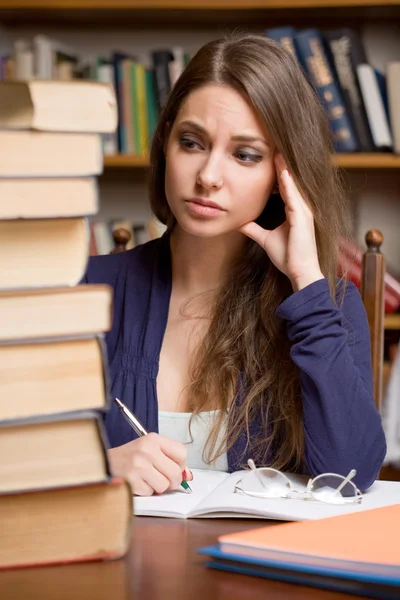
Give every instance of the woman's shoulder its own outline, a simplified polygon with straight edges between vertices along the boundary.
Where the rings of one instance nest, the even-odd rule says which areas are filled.
[[[85,275],[82,281],[84,283],[105,283],[114,287],[116,280],[122,275],[125,279],[128,275],[135,276],[140,276],[140,272],[146,271],[153,266],[155,258],[159,249],[160,239],[156,239],[136,247],[130,250],[113,254],[106,255],[92,256],[89,258]]]

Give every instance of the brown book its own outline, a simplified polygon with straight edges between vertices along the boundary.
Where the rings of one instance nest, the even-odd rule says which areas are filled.
[[[124,479],[114,478],[106,482],[79,487],[58,489],[17,494],[0,495],[0,569],[74,562],[115,559],[124,555],[129,547],[131,539],[131,525],[133,517],[132,496],[129,484]]]
[[[46,415],[69,411],[86,410],[104,410],[108,408],[110,399],[106,350],[102,337],[97,337],[44,341],[32,343],[4,344],[0,346],[0,420],[26,418],[35,415]]]
[[[87,133],[52,133],[32,131],[22,131],[0,130],[0,178],[51,177],[79,177],[99,175],[103,168],[103,160],[101,140],[100,135]]]
[[[76,286],[71,288],[59,288],[44,290],[10,291],[0,292],[0,342],[11,341],[42,339],[48,337],[80,336],[106,332],[111,328],[112,318],[112,289],[109,285],[97,284]]]
[[[400,61],[395,62],[389,62],[387,65],[387,89],[389,110],[393,139],[394,152],[400,155],[400,116],[399,112],[400,100]]]
[[[8,220],[0,221],[0,289],[22,289],[43,287],[74,286],[81,280],[85,272],[89,253],[89,229],[87,221],[84,217],[72,219],[28,219]]]
[[[69,81],[39,80],[28,81],[4,81],[0,83],[0,129],[35,129],[47,131],[86,132],[105,133],[113,132],[117,126],[117,106],[113,86],[104,83],[79,80]]]
[[[0,570],[0,587],[2,600],[20,600],[30,598],[38,600],[130,600],[130,590],[136,578],[128,560],[91,561],[84,564],[52,564],[50,568],[25,568],[23,572],[13,567],[24,566],[26,565],[9,565]],[[114,501],[115,510],[124,510],[125,504],[121,507]],[[26,535],[31,535],[29,527]],[[104,515],[105,519],[109,519],[109,515]],[[123,499],[122,491],[120,492]]]
[[[2,201],[0,205],[0,219],[41,218],[59,218],[85,216],[96,214],[98,210],[98,192],[97,181],[93,178],[62,178],[0,179],[0,197]]]
[[[0,493],[25,491],[100,482],[106,480],[110,473],[106,451],[107,443],[101,415],[93,411],[71,413],[60,413],[55,415],[0,422]],[[12,403],[12,398],[7,399]]]

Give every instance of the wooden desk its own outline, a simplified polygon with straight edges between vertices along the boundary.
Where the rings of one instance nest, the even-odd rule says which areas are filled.
[[[361,597],[241,575],[225,573],[204,567],[205,557],[196,554],[196,548],[215,543],[218,534],[271,525],[273,521],[193,519],[188,521],[145,517],[135,519],[131,549],[126,559],[107,563],[92,563],[0,572],[0,600],[200,600],[239,600],[251,595],[252,600],[264,600],[268,598],[275,600],[360,600]]]

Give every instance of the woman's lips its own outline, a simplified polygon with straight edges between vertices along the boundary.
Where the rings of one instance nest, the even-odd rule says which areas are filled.
[[[198,198],[193,198],[186,201],[190,212],[196,215],[210,217],[218,215],[225,211],[217,203],[210,201],[205,200]]]

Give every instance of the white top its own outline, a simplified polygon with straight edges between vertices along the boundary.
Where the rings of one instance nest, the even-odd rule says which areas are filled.
[[[173,412],[159,411],[159,433],[164,436],[182,443],[186,445],[188,450],[187,465],[190,468],[211,469],[228,472],[228,466],[227,455],[225,452],[209,465],[203,461],[203,451],[208,437],[219,410],[201,412],[193,416],[190,425],[190,432],[189,429],[189,420],[193,413],[187,412]],[[226,433],[226,419],[218,436],[216,449]]]

